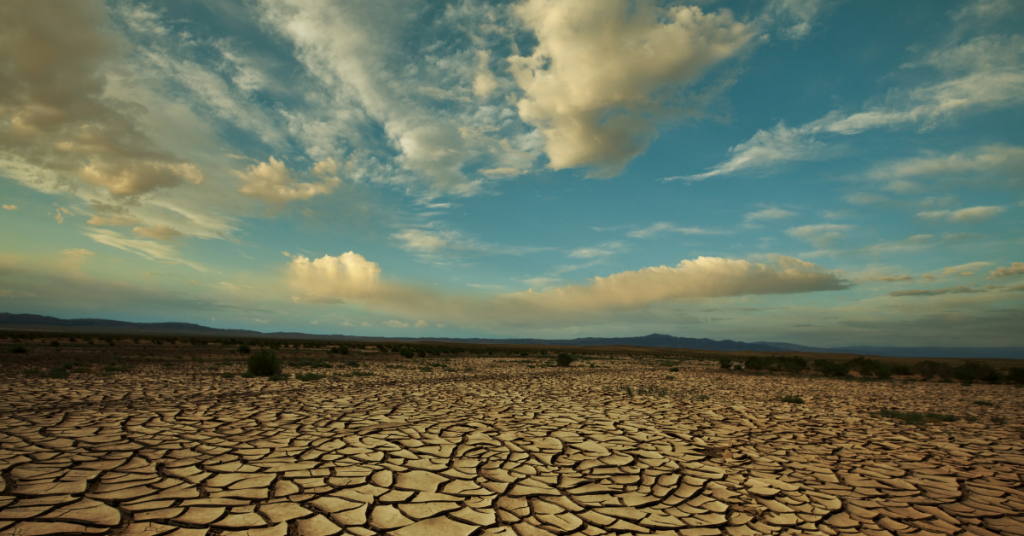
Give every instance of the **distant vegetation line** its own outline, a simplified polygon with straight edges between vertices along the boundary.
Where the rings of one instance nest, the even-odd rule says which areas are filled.
[[[690,338],[659,334],[634,337],[555,339],[518,338],[512,339],[353,336],[337,334],[333,335],[321,335],[291,332],[273,332],[267,333],[251,330],[213,328],[196,324],[172,322],[158,323],[139,323],[100,319],[61,319],[44,315],[0,313],[0,331],[15,331],[66,332],[71,333],[160,335],[184,337],[217,337],[335,341],[409,341],[427,343],[454,343],[482,345],[579,346],[621,346],[712,351],[717,352],[788,352],[858,354],[888,357],[1024,359],[1024,347],[882,347],[878,346],[812,347],[780,342],[748,342]]]

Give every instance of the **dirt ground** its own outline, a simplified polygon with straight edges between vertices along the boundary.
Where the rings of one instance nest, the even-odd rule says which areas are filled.
[[[1016,386],[909,381],[865,381],[719,370],[717,362],[613,357],[578,361],[568,368],[551,367],[551,356],[404,358],[370,352],[338,357],[323,350],[281,350],[285,359],[313,358],[332,362],[333,368],[286,367],[285,373],[319,373],[326,377],[313,381],[242,378],[246,358],[217,347],[125,345],[65,345],[0,356],[0,535],[83,534],[163,535],[246,534],[359,535],[581,534],[736,535],[775,534],[1024,534],[1024,389]],[[957,420],[916,425],[878,414],[884,410],[952,415]],[[67,362],[74,362],[66,379],[25,376]],[[804,403],[782,402],[784,396],[799,396]]]

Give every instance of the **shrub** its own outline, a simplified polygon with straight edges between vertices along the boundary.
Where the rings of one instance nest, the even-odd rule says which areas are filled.
[[[50,346],[53,347],[59,347],[60,345],[59,341],[55,340],[53,340],[50,342]]]
[[[345,366],[356,368],[360,367],[361,365],[359,361],[354,360],[350,360],[345,363]]]
[[[963,364],[952,369],[952,376],[959,381],[966,383],[970,383],[977,380],[993,383],[999,382],[1002,378],[998,371],[991,366],[985,363],[977,361],[965,361]]]
[[[952,375],[952,367],[946,363],[940,363],[928,360],[924,360],[916,364],[912,368],[913,372],[920,375],[925,379],[930,379],[933,377],[938,376],[943,379],[949,379]]]
[[[782,402],[798,404],[803,404],[804,400],[798,396],[786,396],[781,399]]]
[[[423,366],[425,367],[421,367],[418,369],[422,372],[433,372],[433,368],[428,366]]]
[[[24,371],[24,376],[27,377],[37,377],[42,375],[42,371],[40,369],[36,368],[29,368]]]
[[[972,402],[974,405],[985,406],[993,406],[995,405],[991,402],[982,400],[977,400]]]
[[[416,355],[419,357],[426,357],[426,351],[423,349],[421,348],[416,351]]]
[[[992,416],[991,418],[991,422],[998,425],[1001,425],[1006,423],[1006,418],[1001,416]]]
[[[19,354],[23,354],[27,353],[27,350],[25,346],[21,345],[16,345],[18,346],[11,347],[9,350],[10,353]]]
[[[124,366],[107,366],[102,369],[106,372],[114,373],[117,372],[128,372],[131,368]]]
[[[670,370],[670,372],[677,372],[679,371],[679,367],[672,367],[668,370]]]
[[[257,376],[253,373],[248,371],[243,373],[240,376],[243,378],[253,378]]]
[[[413,350],[409,348],[402,348],[400,352],[400,355],[405,358],[412,358],[415,354]]]
[[[569,354],[561,353],[556,358],[556,363],[558,367],[569,367],[574,359]]]
[[[891,366],[892,373],[896,375],[903,375],[903,376],[912,374],[911,368],[904,364],[897,364]]]
[[[242,344],[243,345],[239,345],[237,349],[238,353],[247,354],[251,353],[251,349],[248,345]]]
[[[888,379],[892,376],[893,372],[890,366],[877,360],[861,356],[847,362],[851,368],[859,373],[863,377],[867,377],[871,376],[884,379]]]
[[[963,419],[969,423],[973,423],[977,421],[978,419],[976,416],[972,415],[966,415]]]
[[[225,372],[219,375],[221,376],[219,377],[227,379],[234,378],[235,376],[235,374],[229,372]]]
[[[262,349],[248,357],[248,371],[252,373],[256,376],[262,376],[266,377],[280,374],[283,368],[283,363],[273,350],[266,349]]]
[[[731,369],[732,364],[732,360],[733,359],[724,357],[718,359],[719,365],[721,369]]]
[[[814,368],[827,376],[836,377],[843,377],[848,375],[850,371],[850,367],[848,363],[828,360],[815,360],[814,364]]]
[[[354,371],[350,374],[357,377],[362,377],[373,376],[374,374],[373,372],[365,371]]]
[[[1024,384],[1024,368],[1020,367],[1011,367],[1008,371],[1006,378],[1007,381],[1018,384]]]
[[[340,346],[332,347],[331,350],[332,353],[343,355],[349,355],[349,347],[344,345]]]
[[[289,379],[290,375],[289,374],[277,373],[279,374],[274,374],[269,376],[268,379],[270,381],[285,381]]]
[[[309,373],[307,374],[298,374],[294,377],[297,379],[304,382],[311,381],[316,381],[321,379],[325,376],[313,373]]]
[[[70,373],[66,367],[62,366],[57,366],[59,367],[54,367],[47,373],[46,377],[54,379],[65,379],[69,377]]]

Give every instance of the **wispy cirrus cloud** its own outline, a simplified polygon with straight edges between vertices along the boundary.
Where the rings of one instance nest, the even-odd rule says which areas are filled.
[[[973,222],[986,220],[1004,212],[1006,209],[1000,206],[977,206],[954,210],[944,210],[919,212],[917,216],[924,219],[933,220],[944,220],[950,222]]]
[[[727,231],[711,230],[698,227],[680,227],[668,222],[658,222],[644,229],[636,230],[626,233],[628,237],[637,238],[647,238],[662,233],[674,233],[688,235],[704,235],[727,234]]]

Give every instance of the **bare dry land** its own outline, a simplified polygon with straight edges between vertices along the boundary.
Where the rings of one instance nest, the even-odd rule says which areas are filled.
[[[246,356],[227,346],[63,341],[56,346],[34,340],[23,353],[3,353],[0,402],[0,535],[85,534],[163,535],[246,534],[254,536],[314,535],[629,534],[676,535],[835,534],[1024,534],[1024,389],[1016,385],[954,382],[903,375],[878,380],[722,369],[718,361],[679,353],[593,350],[567,368],[554,367],[553,355],[463,354],[406,358],[369,347],[341,355],[324,348],[280,348],[290,379],[245,378]]]

